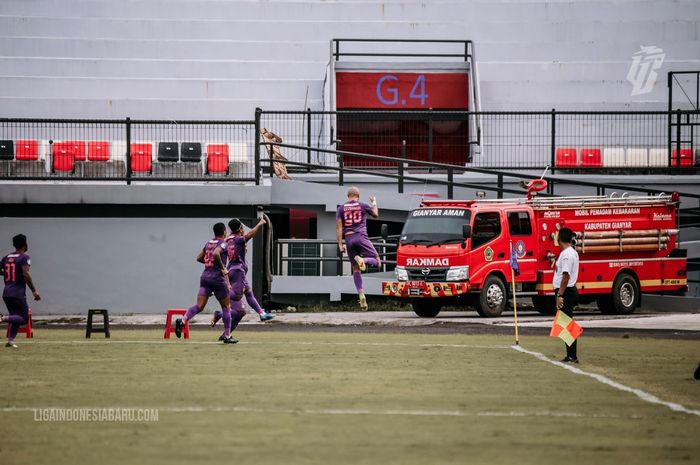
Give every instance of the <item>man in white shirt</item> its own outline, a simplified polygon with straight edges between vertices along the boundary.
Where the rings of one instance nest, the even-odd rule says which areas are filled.
[[[578,293],[576,288],[576,284],[578,276],[579,262],[578,254],[572,245],[574,234],[572,230],[568,228],[563,228],[559,231],[558,238],[558,242],[561,249],[561,252],[556,262],[556,266],[553,278],[553,285],[556,297],[556,307],[568,316],[573,318],[573,312],[574,308],[578,303]],[[561,361],[565,363],[578,363],[577,352],[577,341],[575,340],[571,346],[567,346],[567,356]]]

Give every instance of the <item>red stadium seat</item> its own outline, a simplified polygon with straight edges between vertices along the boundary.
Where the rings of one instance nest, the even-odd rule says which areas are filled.
[[[577,152],[575,148],[557,148],[555,155],[555,167],[575,167],[578,165],[577,158]]]
[[[692,150],[689,148],[682,148],[680,151],[680,157],[677,156],[677,148],[673,148],[672,155],[672,167],[692,167],[694,163],[693,158]]]
[[[53,152],[52,163],[53,171],[58,172],[73,172],[75,167],[75,157],[74,146],[72,142],[68,141],[66,142],[55,142],[52,146],[52,154]]]
[[[72,141],[62,141],[70,147],[74,155],[75,160],[80,161],[86,161],[86,145],[85,141],[70,140]]]
[[[207,173],[228,173],[229,165],[229,148],[228,144],[207,144]]]
[[[149,143],[131,143],[131,168],[133,172],[146,172],[150,174],[151,170],[153,149],[153,145]]]
[[[38,160],[38,140],[17,140],[16,143],[15,155],[17,160]]]
[[[108,161],[110,158],[110,145],[108,141],[90,141],[88,144],[88,148],[87,159],[90,161]]]
[[[601,150],[596,148],[582,148],[580,152],[580,167],[601,167],[602,163]]]

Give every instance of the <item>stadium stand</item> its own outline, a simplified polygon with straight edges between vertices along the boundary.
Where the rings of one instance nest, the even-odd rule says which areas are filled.
[[[0,160],[14,160],[14,141],[10,140],[0,140]]]
[[[207,144],[207,173],[214,174],[222,174],[220,173],[228,174],[229,170],[229,144]]]

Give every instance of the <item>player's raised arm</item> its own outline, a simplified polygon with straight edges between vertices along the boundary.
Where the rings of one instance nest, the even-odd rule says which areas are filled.
[[[30,268],[28,264],[22,265],[23,278],[32,292],[33,298],[37,301],[42,300],[34,285],[29,269]]]
[[[369,197],[371,209],[371,215],[376,218],[379,216],[379,212],[376,198],[375,196],[371,196]]]
[[[258,232],[261,227],[266,224],[266,222],[264,218],[260,218],[257,224],[244,235],[246,242],[253,238]]]

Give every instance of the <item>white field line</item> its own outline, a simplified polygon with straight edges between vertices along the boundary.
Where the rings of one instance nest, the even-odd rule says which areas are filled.
[[[421,343],[416,344],[402,343],[382,343],[360,342],[298,342],[276,341],[241,341],[236,345],[278,345],[301,346],[324,346],[395,347],[449,348],[484,349],[510,349],[510,345],[490,345]],[[20,340],[21,345],[28,344],[28,345],[35,344],[60,345],[102,344],[106,345],[115,344],[153,344],[158,345],[177,344],[178,340],[127,340],[121,341],[115,340],[99,339],[97,340],[72,340],[60,341]],[[185,340],[181,344],[190,345],[224,345],[220,342],[210,341],[193,341]]]
[[[674,411],[700,416],[700,411],[691,409],[676,403],[665,401],[643,390],[631,387],[615,381],[603,375],[584,371],[572,365],[550,359],[541,353],[532,351],[525,349],[518,345],[513,345],[511,349],[527,354],[531,355],[540,360],[565,369],[575,374],[586,376],[606,385],[618,390],[631,393],[635,395],[645,402],[662,405]]]
[[[537,411],[532,412],[518,411],[482,411],[476,412],[429,410],[400,410],[396,409],[384,410],[356,409],[275,409],[244,407],[220,407],[198,406],[164,407],[72,407],[38,406],[36,407],[6,407],[0,408],[0,413],[31,412],[38,410],[95,410],[155,409],[160,412],[175,413],[233,413],[278,414],[325,416],[332,416],[336,415],[347,416],[363,415],[368,416],[407,416],[430,417],[536,417],[591,418],[642,419],[643,417],[636,415],[623,417],[617,415],[587,414],[572,412]]]

